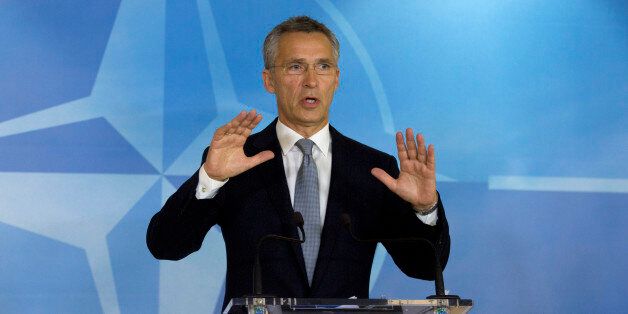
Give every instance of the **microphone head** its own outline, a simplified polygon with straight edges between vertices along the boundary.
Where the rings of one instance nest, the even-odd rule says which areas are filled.
[[[295,225],[299,227],[303,227],[304,225],[304,219],[301,213],[297,211],[296,210],[293,214],[293,221]]]
[[[340,217],[341,223],[343,226],[347,227],[351,224],[351,220],[350,216],[346,213],[342,213]]]

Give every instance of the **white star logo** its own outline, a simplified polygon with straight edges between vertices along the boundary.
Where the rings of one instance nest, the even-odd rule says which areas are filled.
[[[0,190],[0,199],[9,200],[0,213],[0,221],[84,249],[93,275],[101,305],[105,313],[120,313],[119,305],[106,237],[139,199],[156,183],[161,180],[163,201],[176,190],[171,183],[164,179],[164,175],[188,176],[197,170],[200,153],[208,143],[215,129],[228,121],[245,107],[237,99],[209,1],[201,0],[197,2],[212,82],[217,114],[170,166],[164,169],[163,153],[164,57],[165,1],[147,3],[127,1],[121,3],[92,92],[89,96],[0,123],[0,137],[7,136],[104,117],[159,173],[141,175],[133,174],[17,173],[0,173],[0,183],[7,186],[20,181],[24,190],[6,189]],[[160,262],[159,309],[163,312],[189,312],[221,301],[220,292],[226,267],[223,241],[217,231],[212,229],[205,240],[204,249],[180,262]],[[395,129],[387,99],[379,76],[367,51],[349,24],[330,1],[320,0],[319,4],[336,24],[356,53],[368,76],[386,133],[393,134]],[[384,250],[378,250],[373,269],[373,278],[377,277],[384,260]],[[268,118],[273,115],[256,109]]]

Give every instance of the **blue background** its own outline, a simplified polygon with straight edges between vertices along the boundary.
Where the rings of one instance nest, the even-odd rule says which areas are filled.
[[[628,5],[622,1],[297,1],[211,1],[207,0],[131,1],[4,1],[0,2],[0,300],[0,313],[204,313],[217,311],[222,301],[225,263],[224,248],[219,230],[211,229],[200,251],[179,262],[155,261],[146,249],[144,237],[148,221],[170,194],[197,169],[203,148],[209,143],[213,131],[243,109],[256,109],[264,115],[261,129],[277,115],[273,96],[263,90],[261,46],[266,33],[276,24],[290,16],[307,14],[327,24],[341,41],[341,82],[332,106],[331,123],[344,134],[394,155],[394,132],[411,126],[436,145],[438,184],[451,226],[452,254],[444,275],[449,292],[473,299],[478,313],[593,312],[620,312],[628,307],[626,283],[628,279],[628,36]],[[406,278],[381,248],[377,250],[371,281],[371,297],[420,299],[432,293],[433,283]]]

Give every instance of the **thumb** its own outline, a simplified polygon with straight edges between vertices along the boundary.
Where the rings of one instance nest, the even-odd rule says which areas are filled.
[[[394,191],[396,187],[396,180],[383,170],[379,168],[374,168],[372,169],[371,170],[371,174],[374,176],[387,187],[392,191]]]
[[[249,158],[249,163],[247,168],[249,169],[254,167],[273,158],[274,158],[274,154],[271,150],[267,150],[259,153]]]

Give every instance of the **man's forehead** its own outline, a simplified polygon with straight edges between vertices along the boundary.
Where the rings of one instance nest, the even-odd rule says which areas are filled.
[[[318,58],[333,58],[333,48],[330,41],[324,33],[318,32],[291,32],[281,35],[279,42],[279,55],[290,55],[303,53],[310,54],[308,53],[326,54]],[[299,58],[299,56],[288,56],[290,57]]]
[[[305,63],[311,61],[305,58],[295,57],[291,57],[293,58],[289,58],[286,60],[284,60],[288,62],[292,62]],[[317,63],[328,63],[333,62],[333,59],[332,58],[322,57],[320,58],[316,58],[314,61]]]
[[[306,36],[313,37],[317,37],[321,36],[325,38],[327,38],[327,37],[323,32],[315,31],[308,32],[304,31],[289,31],[284,33],[280,36],[280,40],[281,38],[297,36],[303,37]]]
[[[335,63],[335,59],[333,49],[331,43],[325,34],[318,32],[313,32],[309,33],[303,32],[292,32],[283,34],[279,40],[279,47],[277,55],[275,58],[275,63],[301,62],[305,62],[309,63],[314,62],[330,62]]]

